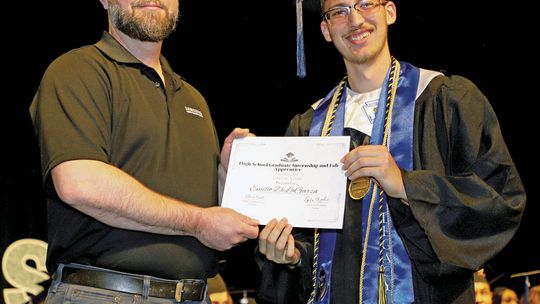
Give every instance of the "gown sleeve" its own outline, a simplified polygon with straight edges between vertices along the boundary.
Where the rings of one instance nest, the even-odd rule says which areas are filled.
[[[414,171],[403,173],[403,179],[409,203],[408,208],[395,199],[390,199],[392,217],[418,273],[426,281],[439,281],[458,274],[462,275],[479,269],[507,245],[517,230],[523,213],[526,197],[520,178],[505,143],[495,114],[487,99],[473,83],[462,77],[436,77],[417,100],[415,112],[414,143]]]

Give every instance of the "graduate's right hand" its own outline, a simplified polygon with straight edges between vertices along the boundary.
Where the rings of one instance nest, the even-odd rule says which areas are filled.
[[[289,224],[287,218],[282,218],[278,223],[278,219],[272,219],[262,230],[259,235],[259,251],[266,256],[267,259],[276,263],[281,264],[294,265],[298,263],[300,259],[300,254],[299,250],[295,248],[295,241],[293,235],[291,234],[293,227]]]

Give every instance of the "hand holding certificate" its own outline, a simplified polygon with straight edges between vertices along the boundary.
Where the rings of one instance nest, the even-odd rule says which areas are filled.
[[[327,228],[342,229],[346,187],[346,177],[341,167],[340,159],[349,151],[349,136],[331,136],[329,137],[248,137],[236,139],[233,143],[223,198],[222,205],[259,220],[262,225],[274,218],[287,218],[289,223],[295,227]]]

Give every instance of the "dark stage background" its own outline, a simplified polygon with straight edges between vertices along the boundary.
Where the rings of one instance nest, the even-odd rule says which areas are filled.
[[[236,126],[249,127],[256,135],[281,136],[293,115],[304,110],[339,81],[344,74],[343,63],[332,45],[325,43],[319,31],[319,13],[306,10],[304,19],[307,66],[307,77],[301,80],[295,76],[295,12],[292,0],[217,2],[181,0],[181,19],[177,31],[166,41],[163,51],[175,69],[207,97],[221,140]],[[493,285],[509,285],[519,292],[523,291],[523,280],[509,280],[511,273],[540,269],[540,256],[532,244],[539,241],[538,190],[534,185],[533,144],[538,129],[532,105],[538,101],[530,71],[539,70],[536,58],[537,50],[530,47],[532,17],[526,17],[527,7],[522,4],[509,4],[505,7],[493,6],[494,2],[485,0],[468,2],[397,0],[398,22],[390,28],[390,47],[395,57],[422,67],[461,75],[473,80],[490,100],[499,118],[503,133],[527,190],[528,202],[521,229],[508,247],[490,262],[486,269],[489,279],[497,279]],[[28,247],[37,255],[43,251],[42,243],[32,241],[14,242],[21,239],[46,240],[45,207],[40,185],[39,157],[27,109],[38,86],[41,76],[49,63],[63,52],[82,45],[95,43],[107,27],[105,14],[98,0],[35,1],[24,7],[18,3],[6,9],[4,14],[13,14],[17,21],[3,25],[3,55],[5,64],[2,96],[2,170],[0,210],[0,254],[4,256],[0,286],[4,293],[0,302],[21,303],[40,291],[38,285],[45,285],[41,258],[25,255],[19,251]],[[222,272],[232,290],[255,289],[258,281],[257,269],[251,258],[254,242],[250,242],[223,254]],[[13,277],[8,271],[22,269],[23,275]],[[17,260],[31,267],[35,272],[21,266]],[[535,284],[540,283],[537,276],[530,279]]]

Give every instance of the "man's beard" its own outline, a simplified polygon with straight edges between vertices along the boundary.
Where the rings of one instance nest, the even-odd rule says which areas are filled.
[[[129,37],[142,41],[157,42],[164,40],[173,32],[176,27],[178,16],[178,11],[173,12],[169,12],[168,8],[162,4],[159,0],[142,0],[133,3],[131,11],[120,7],[115,1],[109,1],[109,14],[112,19],[113,25]],[[136,15],[137,6],[150,2],[153,3],[159,3],[165,12],[166,16],[163,18],[163,11],[159,10],[155,11],[151,11],[147,10],[143,13],[138,12]]]

